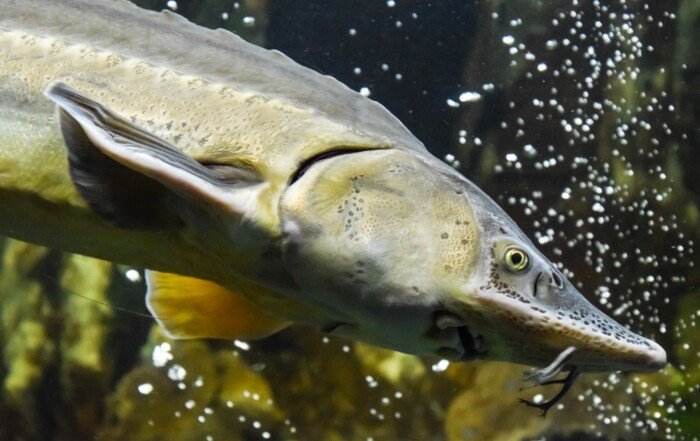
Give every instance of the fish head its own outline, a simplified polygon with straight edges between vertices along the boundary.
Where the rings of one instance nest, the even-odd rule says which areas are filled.
[[[651,371],[661,369],[666,363],[666,352],[658,344],[633,332],[606,315],[585,298],[560,270],[545,257],[504,214],[494,210],[476,213],[483,233],[481,237],[484,254],[479,271],[470,281],[451,295],[452,311],[466,323],[472,323],[469,330],[485,342],[485,358],[503,360],[544,367],[570,346],[576,350],[567,364],[582,371]],[[460,302],[460,298],[468,298],[468,302]]]
[[[502,209],[481,190],[444,163],[426,155],[394,149],[356,152],[325,158],[313,164],[293,181],[282,197],[280,211],[283,239],[283,261],[301,291],[295,295],[327,311],[328,321],[317,325],[325,332],[413,354],[437,356],[453,360],[492,359],[541,366],[549,364],[559,353],[571,346],[577,348],[569,363],[585,371],[638,370],[658,369],[665,364],[665,353],[657,344],[635,334],[613,321],[587,301],[556,267],[540,253]]]
[[[561,353],[571,347],[576,348],[567,364],[583,372],[630,371],[656,371],[666,365],[666,353],[660,345],[629,330],[604,313],[585,298],[582,294],[552,262],[540,252],[515,223],[494,201],[469,181],[463,178],[461,183],[479,229],[481,257],[473,274],[462,286],[452,288],[443,303],[455,318],[454,323],[463,323],[469,328],[472,338],[483,340],[482,358],[501,360],[537,366],[546,366]]]

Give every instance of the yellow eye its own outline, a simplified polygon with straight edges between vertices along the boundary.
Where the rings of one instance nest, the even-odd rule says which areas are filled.
[[[506,251],[505,256],[505,263],[508,269],[512,271],[520,271],[524,270],[528,267],[529,261],[528,255],[523,250],[515,248],[511,248]]]

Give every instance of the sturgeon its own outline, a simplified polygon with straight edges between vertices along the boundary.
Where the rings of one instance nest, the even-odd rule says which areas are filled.
[[[148,268],[147,306],[172,338],[262,338],[297,322],[327,333],[407,353],[459,361],[481,358],[545,367],[529,376],[537,384],[564,382],[563,395],[579,372],[661,369],[667,358],[661,346],[625,328],[594,307],[534,245],[496,203],[466,178],[436,158],[385,108],[331,78],[301,66],[279,52],[257,47],[226,31],[204,29],[173,13],[145,11],[124,0],[0,0],[0,234],[71,252]],[[565,380],[551,380],[564,369],[570,371]],[[545,412],[556,401],[537,405]]]

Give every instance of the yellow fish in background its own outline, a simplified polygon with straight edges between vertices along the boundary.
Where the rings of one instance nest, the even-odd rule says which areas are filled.
[[[297,322],[327,333],[417,355],[434,355],[452,360],[491,359],[546,367],[529,376],[537,384],[549,383],[562,370],[568,371],[561,394],[539,406],[545,413],[566,391],[580,371],[659,370],[667,361],[662,347],[624,328],[591,305],[485,193],[433,155],[385,108],[330,78],[298,65],[279,52],[259,48],[226,31],[203,29],[172,13],[144,11],[124,0],[0,0],[0,234],[76,253],[148,268],[148,306],[168,334],[178,338],[260,339]]]

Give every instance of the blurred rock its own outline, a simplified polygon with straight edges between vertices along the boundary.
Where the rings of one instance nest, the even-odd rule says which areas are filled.
[[[356,355],[367,372],[389,381],[393,385],[398,387],[403,386],[409,387],[420,381],[424,377],[426,370],[422,361],[417,357],[360,343],[356,343],[354,347]]]
[[[275,405],[271,389],[264,377],[250,369],[232,349],[214,349],[205,341],[173,341],[165,337],[159,329],[154,327],[144,351],[141,363],[120,380],[115,392],[108,398],[108,412],[107,423],[100,432],[99,438],[106,440],[168,440],[181,441],[206,439],[207,435],[215,439],[247,439],[245,433],[252,431],[261,434],[274,432],[282,423],[282,414]]]
[[[2,252],[2,265],[0,265],[0,301],[2,316],[0,331],[3,367],[2,396],[7,412],[15,415],[8,421],[20,437],[32,438],[41,436],[42,428],[34,425],[41,415],[37,396],[46,372],[50,367],[56,353],[56,342],[50,337],[55,330],[51,304],[42,285],[34,276],[35,271],[47,256],[48,249],[12,240],[6,240]]]
[[[445,417],[445,432],[449,441],[479,441],[483,440],[502,441],[516,441],[533,438],[550,425],[548,420],[540,418],[535,410],[525,407],[517,401],[517,373],[518,369],[510,365],[491,363],[485,364],[476,372],[471,385],[465,389],[452,401]]]

